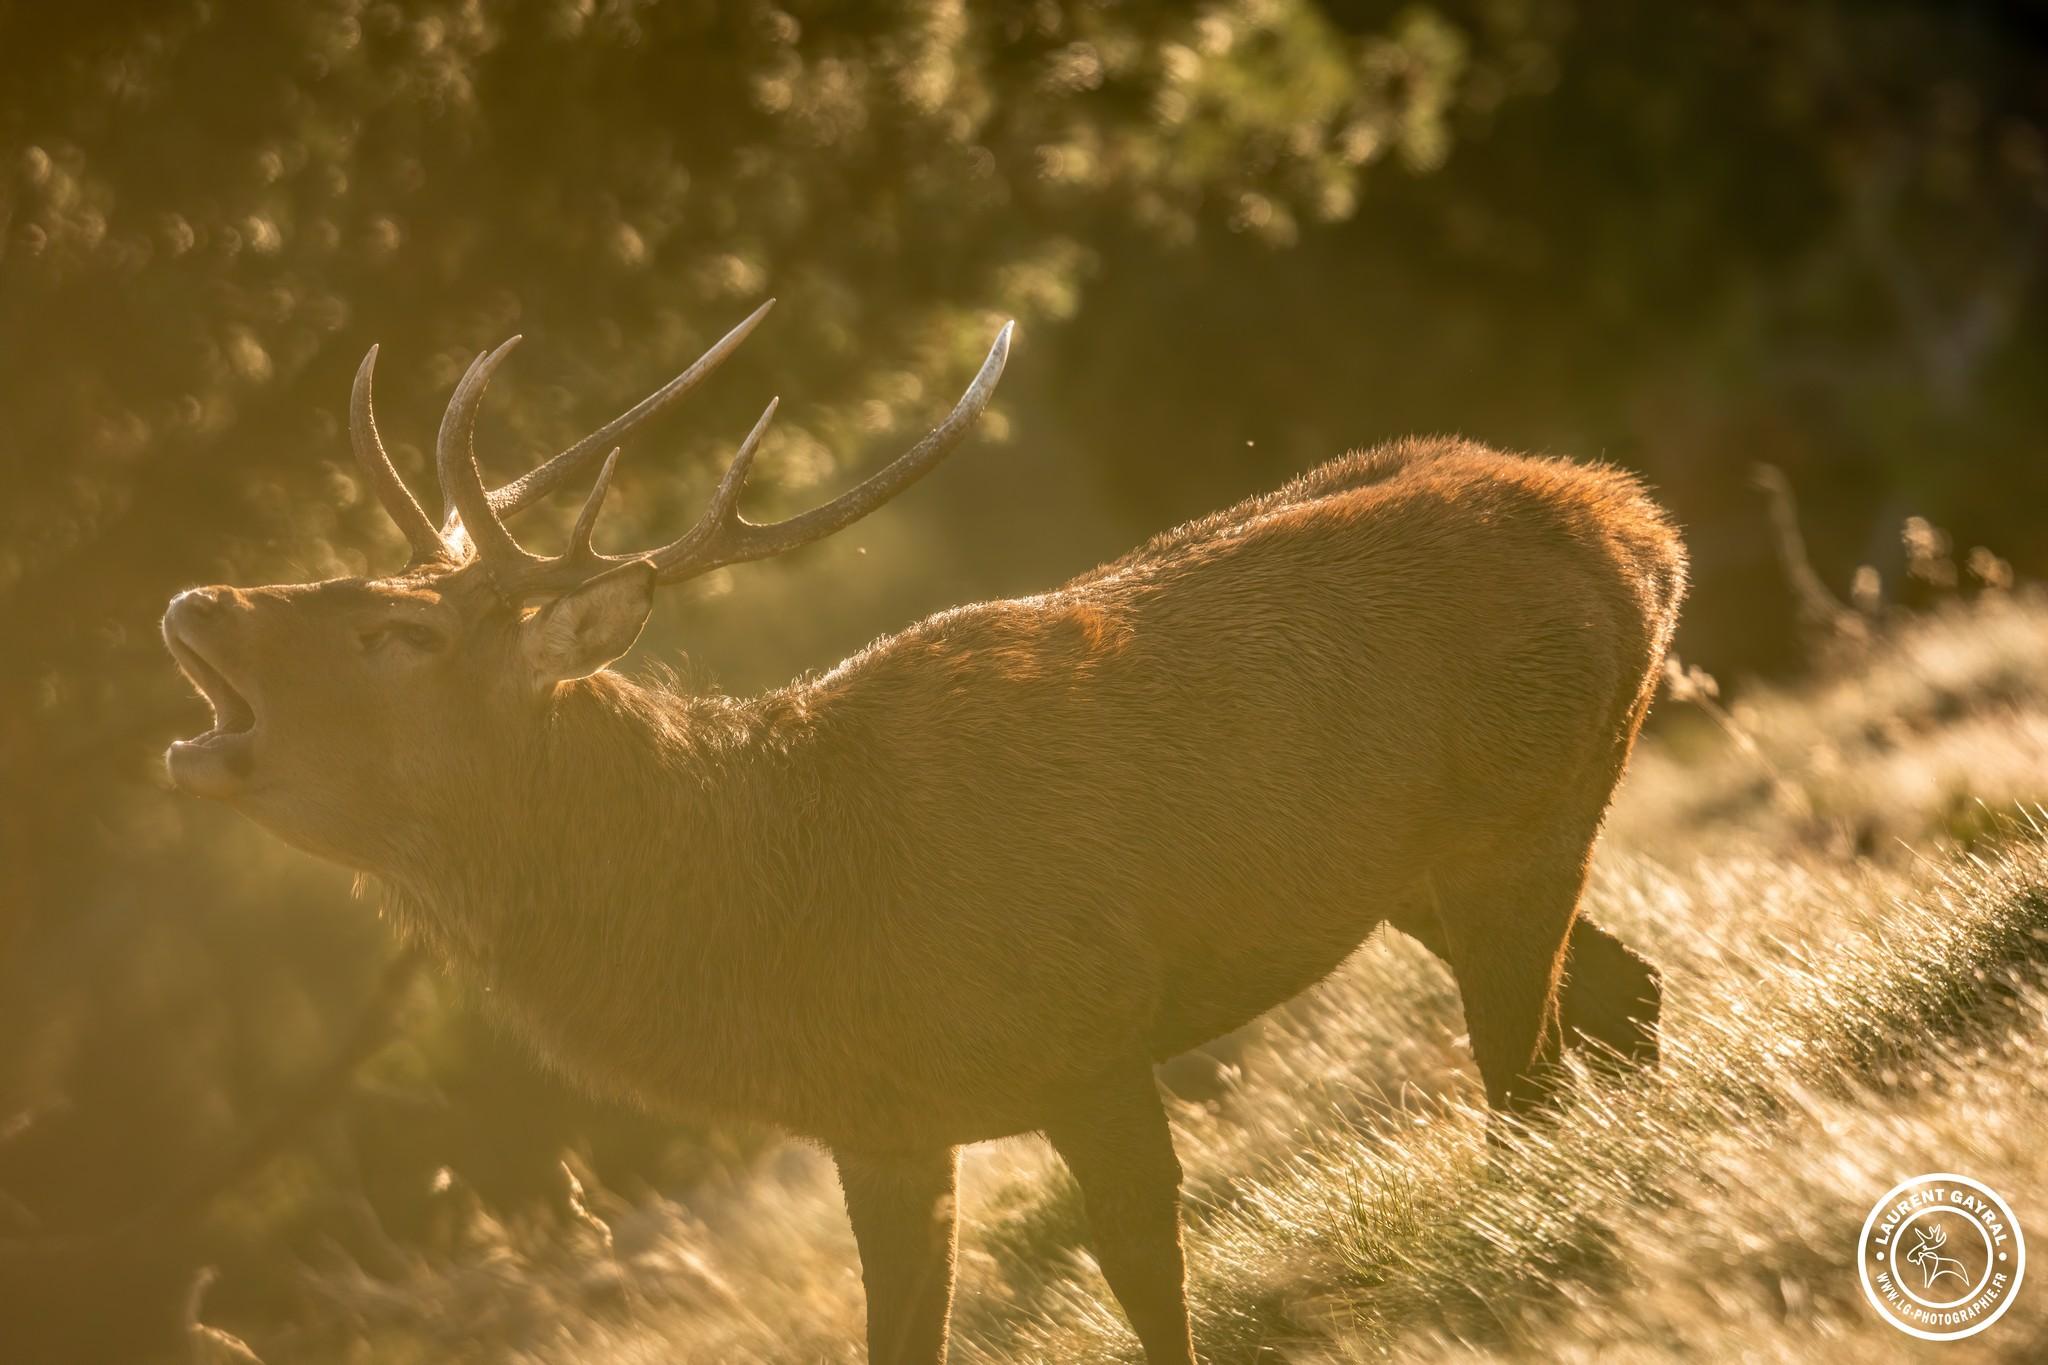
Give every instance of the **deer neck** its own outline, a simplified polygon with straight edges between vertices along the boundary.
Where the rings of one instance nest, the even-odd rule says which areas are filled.
[[[641,1072],[689,1073],[696,1088],[747,1068],[744,1059],[723,1057],[709,1039],[775,1032],[801,1005],[802,986],[779,967],[807,897],[791,882],[808,861],[788,854],[808,834],[819,797],[816,729],[801,693],[791,691],[745,701],[644,689],[611,674],[562,688],[548,727],[528,749],[495,756],[474,774],[475,801],[432,822],[390,883],[389,905],[402,930],[482,981],[494,1003],[569,1071],[644,1099]],[[658,1055],[665,1040],[688,1041],[689,1057]]]

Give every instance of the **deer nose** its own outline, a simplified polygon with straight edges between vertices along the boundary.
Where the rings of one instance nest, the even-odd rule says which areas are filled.
[[[195,627],[222,617],[239,608],[246,608],[249,604],[245,595],[232,587],[207,586],[181,592],[172,599],[165,617],[166,626],[174,628],[180,623]]]
[[[237,588],[222,586],[205,586],[181,592],[172,600],[171,609],[197,617],[216,615],[231,609],[245,609],[251,605],[247,595]]]
[[[214,587],[200,587],[181,592],[174,597],[170,605],[173,611],[192,616],[203,616],[216,614],[222,607],[222,590]]]

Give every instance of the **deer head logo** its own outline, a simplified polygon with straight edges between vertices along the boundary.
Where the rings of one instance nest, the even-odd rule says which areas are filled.
[[[1967,1286],[1968,1280],[1963,1264],[1958,1260],[1940,1255],[1940,1249],[1946,1244],[1946,1228],[1938,1228],[1931,1232],[1923,1228],[1915,1228],[1915,1245],[1907,1250],[1905,1259],[1920,1268],[1923,1274],[1923,1288],[1931,1289],[1936,1279],[1943,1275],[1953,1275]]]

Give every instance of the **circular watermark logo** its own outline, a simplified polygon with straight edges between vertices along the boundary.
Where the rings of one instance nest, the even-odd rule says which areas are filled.
[[[1931,1173],[1903,1181],[1880,1199],[1864,1223],[1858,1246],[1860,1275],[1864,1292],[1874,1308],[1900,1330],[1927,1341],[1968,1337],[1989,1327],[2008,1309],[2019,1287],[2025,1264],[2024,1239],[2012,1211],[1999,1195],[1975,1179],[1948,1173]]]

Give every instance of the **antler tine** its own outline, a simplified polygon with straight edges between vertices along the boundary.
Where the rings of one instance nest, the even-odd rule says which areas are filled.
[[[598,516],[608,492],[621,451],[616,445],[608,455],[586,500],[571,530],[563,559],[580,559],[592,555],[591,538]]]
[[[372,343],[360,365],[353,386],[350,410],[350,433],[354,454],[377,498],[407,538],[413,552],[408,568],[415,568],[446,555],[448,547],[391,462],[383,446],[375,421],[372,391],[374,370],[380,347]]]
[[[736,519],[734,508],[760,442],[777,410],[777,401],[771,400],[724,474],[705,513],[688,533],[659,551],[611,556],[591,549],[591,534],[613,477],[619,455],[617,447],[609,455],[572,528],[562,554],[544,559],[519,549],[519,560],[490,562],[490,571],[501,593],[511,600],[566,591],[606,570],[630,562],[647,560],[659,567],[665,556],[687,555]]]
[[[771,399],[723,474],[703,514],[686,534],[649,555],[657,569],[657,581],[672,581],[704,572],[722,562],[700,563],[708,550],[734,526],[747,524],[737,514],[737,504],[760,443],[779,408],[779,397]]]
[[[612,448],[578,515],[563,553],[548,558],[528,552],[504,526],[489,501],[474,454],[474,425],[482,397],[494,372],[522,338],[515,335],[491,352],[478,355],[456,387],[443,418],[437,444],[437,466],[452,520],[466,530],[477,554],[500,594],[513,603],[534,595],[567,590],[611,566],[626,563],[644,556],[607,556],[591,550],[591,536],[614,475],[621,450]]]
[[[665,408],[690,393],[741,345],[777,302],[770,297],[681,373],[624,413],[514,481],[490,492],[491,507],[503,518],[509,518],[556,488],[598,451],[615,444]]]
[[[691,533],[655,554],[659,582],[676,582],[727,564],[766,558],[815,541],[869,514],[926,474],[954,450],[987,407],[1005,366],[1015,326],[1014,320],[1002,326],[980,370],[946,418],[915,446],[870,478],[825,505],[786,520],[766,525],[747,522],[737,514],[736,505],[746,466],[774,408],[772,403],[720,484],[711,507]]]
[[[458,384],[444,414],[437,441],[437,470],[444,501],[444,513],[458,515],[480,558],[501,578],[521,567],[529,567],[542,562],[522,548],[502,524],[491,505],[474,453],[474,425],[480,401],[493,373],[522,338],[515,334],[494,350],[478,356]]]

